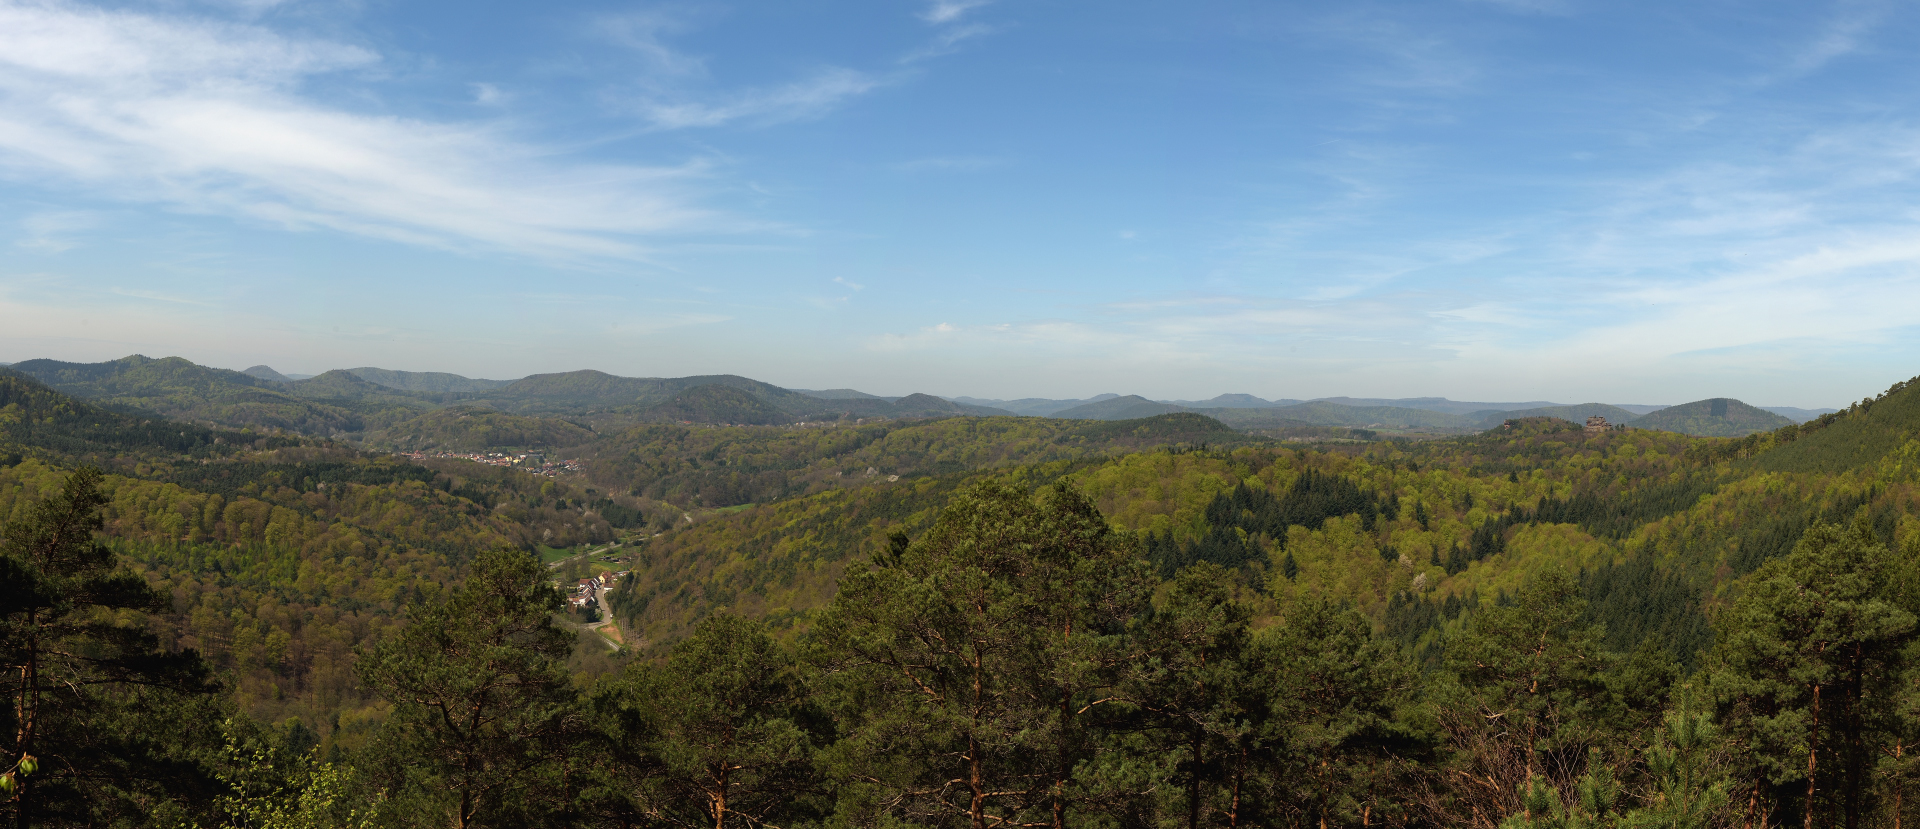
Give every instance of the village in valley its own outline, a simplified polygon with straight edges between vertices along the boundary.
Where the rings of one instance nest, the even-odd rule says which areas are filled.
[[[417,450],[408,452],[397,452],[396,455],[418,461],[429,459],[459,459],[498,467],[519,469],[532,474],[552,477],[562,473],[577,473],[583,470],[582,463],[576,459],[548,459],[543,453],[535,452],[470,452],[466,453],[450,452],[431,452]]]

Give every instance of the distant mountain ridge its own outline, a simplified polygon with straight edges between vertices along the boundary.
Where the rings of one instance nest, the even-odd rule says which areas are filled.
[[[1478,426],[1483,429],[1497,428],[1506,420],[1533,417],[1552,417],[1583,424],[1587,418],[1597,415],[1606,418],[1610,424],[1633,423],[1641,419],[1640,415],[1622,407],[1598,403],[1587,403],[1575,405],[1559,405],[1517,410],[1475,414],[1482,415]]]
[[[855,399],[879,399],[892,401],[899,399],[864,393],[854,389],[838,389],[820,390],[790,389],[797,393],[828,400]]]
[[[510,385],[513,381],[468,378],[460,375],[441,372],[419,372],[399,371],[372,367],[351,368],[345,371],[370,382],[401,390],[434,393],[463,392],[481,392]]]
[[[645,420],[754,425],[872,418],[1012,415],[1114,421],[1181,413],[1204,415],[1239,429],[1291,429],[1306,427],[1464,432],[1488,429],[1515,417],[1552,417],[1579,422],[1596,413],[1614,423],[1708,435],[1740,435],[1814,418],[1829,410],[1753,406],[1728,400],[1729,417],[1648,405],[1471,402],[1438,397],[1274,399],[1232,392],[1206,400],[1154,400],[1138,395],[1101,394],[1085,399],[939,397],[925,393],[892,398],[851,389],[789,389],[738,375],[636,378],[589,370],[532,375],[514,380],[489,380],[442,372],[414,372],[374,367],[333,370],[317,376],[283,374],[263,364],[237,371],[201,366],[179,358],[132,357],[92,364],[30,359],[12,367],[63,392],[113,407],[137,409],[224,426],[282,428],[309,434],[353,434],[383,429],[443,406],[478,406],[520,416],[577,418],[630,423]],[[522,433],[522,426],[497,425],[488,434]]]
[[[311,399],[296,392],[299,384],[287,385],[240,372],[203,366],[178,357],[156,359],[137,354],[103,363],[73,363],[47,359],[27,360],[9,367],[65,394],[112,408],[148,411],[175,419],[233,427],[277,428],[309,434],[332,434],[365,430],[367,409],[349,402]]]
[[[1062,399],[1028,398],[1009,400],[1001,400],[966,397],[958,397],[946,398],[957,403],[1001,409],[1018,415],[1033,416],[1049,416],[1061,411],[1085,404],[1096,403],[1117,398],[1122,395],[1107,393],[1084,399]]]
[[[1124,420],[1190,411],[1182,406],[1152,401],[1137,395],[1126,395],[1088,403],[1051,413],[1048,417],[1064,419],[1112,420]]]
[[[1546,401],[1531,401],[1512,403],[1455,401],[1441,397],[1403,398],[1399,399],[1336,397],[1315,398],[1309,402],[1322,402],[1348,406],[1377,408],[1382,407],[1419,409],[1447,414],[1467,415],[1479,412],[1502,410],[1514,410],[1565,405]]]
[[[276,371],[270,367],[263,364],[244,369],[241,373],[260,379],[278,383],[289,384],[294,383],[293,379]]]
[[[1831,408],[1806,409],[1795,407],[1770,407],[1764,406],[1759,408],[1783,416],[1797,423],[1804,423],[1826,414],[1837,412],[1842,410]]]
[[[1157,402],[1174,404],[1192,409],[1227,408],[1271,408],[1297,404],[1305,401],[1290,399],[1268,400],[1249,394],[1230,393],[1219,395],[1208,400],[1200,401],[1176,400],[1162,400]]]

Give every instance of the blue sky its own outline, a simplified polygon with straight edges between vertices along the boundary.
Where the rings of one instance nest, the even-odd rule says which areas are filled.
[[[1897,3],[1656,3],[1562,0],[1282,3],[969,2],[561,3],[178,0],[110,4],[0,0],[0,360],[178,354],[206,364],[303,372],[362,365],[503,377],[587,367],[638,377],[734,372],[785,385],[999,397],[1137,393],[1158,397],[1354,395],[1670,403],[1723,395],[1769,405],[1843,405],[1920,371],[1920,9]]]

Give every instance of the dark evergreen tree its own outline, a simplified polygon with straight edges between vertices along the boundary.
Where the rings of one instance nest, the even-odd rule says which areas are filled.
[[[465,583],[446,600],[411,606],[407,626],[362,656],[357,666],[364,684],[394,707],[366,763],[377,784],[400,799],[410,824],[458,827],[530,826],[563,819],[573,807],[579,778],[574,767],[593,763],[596,750],[583,720],[583,707],[565,667],[576,637],[553,622],[564,603],[537,559],[518,550],[495,550],[478,557]]]
[[[1098,742],[1094,727],[1105,706],[1116,704],[1127,656],[1126,627],[1146,606],[1152,575],[1131,538],[1115,532],[1086,498],[1063,483],[1036,494],[1010,483],[988,482],[964,490],[945,506],[932,528],[905,551],[897,565],[850,574],[816,629],[840,682],[847,736],[835,749],[841,779],[851,784],[843,798],[846,819],[877,822],[905,820],[931,826],[991,827],[1014,823],[1065,828],[1071,815],[1098,800],[1075,776]]]
[[[1712,687],[1726,731],[1743,748],[1745,785],[1753,818],[1772,813],[1808,825],[1859,827],[1871,805],[1873,766],[1899,732],[1905,648],[1916,636],[1916,617],[1888,592],[1898,565],[1864,522],[1845,530],[1830,524],[1814,525],[1789,556],[1764,564],[1742,595],[1719,619],[1720,635],[1710,663]]]
[[[1263,673],[1249,664],[1249,610],[1233,599],[1233,580],[1228,572],[1216,565],[1201,563],[1183,570],[1168,587],[1163,602],[1139,618],[1131,634],[1134,652],[1122,691],[1129,702],[1146,712],[1145,728],[1152,736],[1145,746],[1147,755],[1173,759],[1163,766],[1173,779],[1160,789],[1165,792],[1155,805],[1190,829],[1218,825],[1235,828],[1258,812],[1244,797],[1247,779],[1261,771],[1266,756],[1263,727],[1268,708]]]
[[[706,619],[691,637],[675,645],[664,664],[636,663],[600,692],[604,705],[639,720],[621,734],[641,744],[625,746],[644,759],[623,777],[638,782],[626,793],[629,819],[661,826],[721,829],[782,825],[820,814],[820,781],[812,762],[820,743],[829,738],[822,717],[808,706],[809,688],[790,653],[766,632],[764,624],[726,613]]]
[[[220,713],[210,697],[217,687],[195,652],[166,653],[146,628],[144,615],[169,610],[167,599],[122,566],[98,538],[103,526],[100,470],[84,468],[69,475],[58,494],[33,504],[22,518],[0,527],[0,691],[7,699],[0,716],[0,814],[17,827],[100,825],[133,820],[163,804],[174,814],[204,809],[219,791],[208,766],[220,744]]]
[[[1446,787],[1455,793],[1454,807],[1487,817],[1526,813],[1525,793],[1536,777],[1569,798],[1589,768],[1589,750],[1614,747],[1618,738],[1607,675],[1617,660],[1600,645],[1605,631],[1581,621],[1585,606],[1572,575],[1554,568],[1532,578],[1510,600],[1481,607],[1471,618],[1463,635],[1448,642],[1441,681],[1433,699],[1455,759]]]
[[[1354,609],[1311,598],[1285,611],[1283,621],[1257,636],[1258,663],[1272,680],[1264,724],[1268,742],[1278,751],[1271,780],[1282,784],[1271,812],[1290,821],[1322,826],[1402,822],[1408,817],[1405,800],[1389,793],[1418,762],[1427,758],[1428,738],[1402,719],[1406,708],[1418,697],[1418,674],[1392,643],[1374,638],[1372,624]]]

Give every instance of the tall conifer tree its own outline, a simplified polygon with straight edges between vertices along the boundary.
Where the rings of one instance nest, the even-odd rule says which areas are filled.
[[[411,606],[407,626],[361,657],[358,667],[364,684],[394,706],[368,764],[396,797],[411,798],[409,811],[420,824],[457,827],[531,826],[562,817],[571,805],[572,764],[591,762],[596,751],[582,722],[580,701],[564,665],[576,637],[553,623],[564,602],[535,558],[518,550],[497,550],[479,555],[465,583],[445,601]]]

